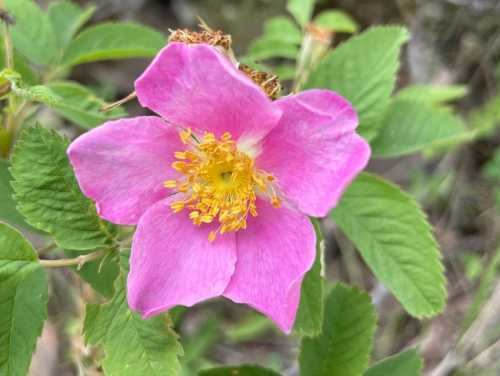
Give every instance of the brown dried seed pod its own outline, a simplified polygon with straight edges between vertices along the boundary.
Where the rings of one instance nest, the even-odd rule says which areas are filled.
[[[247,65],[243,64],[239,64],[239,69],[249,77],[254,82],[262,88],[268,97],[274,100],[278,98],[281,90],[281,85],[278,77],[268,72],[264,72],[256,70]]]
[[[219,30],[212,30],[207,28],[203,28],[200,32],[183,29],[172,30],[169,38],[169,42],[180,42],[190,44],[197,44],[204,43],[209,45],[222,47],[225,50],[230,50],[231,46],[231,35],[225,34]]]

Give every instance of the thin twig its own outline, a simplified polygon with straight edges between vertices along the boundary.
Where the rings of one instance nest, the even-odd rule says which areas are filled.
[[[102,107],[101,110],[103,112],[107,112],[112,110],[133,99],[137,96],[135,91],[134,91],[128,95],[128,96],[110,104],[108,104]]]
[[[79,271],[85,263],[98,259],[102,257],[112,250],[110,248],[106,248],[95,252],[84,255],[79,256],[75,258],[64,259],[50,260],[41,260],[39,261],[42,266],[46,268],[57,268],[73,266],[76,266]]]
[[[5,49],[6,67],[12,70],[14,67],[13,50],[9,27],[9,17],[11,16],[7,17],[8,14],[6,10],[4,0],[0,0],[0,10],[7,15],[2,19],[2,26]]]

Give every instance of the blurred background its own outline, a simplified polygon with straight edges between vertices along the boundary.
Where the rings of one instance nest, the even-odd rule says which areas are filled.
[[[361,287],[371,293],[380,316],[373,359],[379,359],[416,344],[425,360],[425,373],[437,376],[449,375],[446,366],[455,355],[462,367],[453,375],[499,375],[500,343],[492,338],[500,338],[500,282],[498,278],[500,227],[500,133],[495,129],[500,123],[500,96],[497,91],[500,80],[500,0],[318,0],[315,12],[332,8],[344,10],[364,29],[376,24],[404,24],[411,32],[412,38],[403,51],[398,87],[414,83],[431,84],[462,84],[467,86],[467,95],[452,105],[470,127],[484,127],[488,129],[481,137],[438,157],[431,154],[372,161],[368,168],[397,183],[416,196],[428,214],[441,247],[448,278],[449,301],[445,312],[435,319],[419,321],[408,316],[386,289],[375,280],[358,255],[332,221],[327,219],[322,222],[325,238],[325,270],[330,281],[341,280]],[[257,363],[274,369],[287,376],[298,375],[297,363],[298,339],[280,334],[269,321],[247,308],[219,300],[199,305],[187,312],[176,310],[175,317],[185,350],[185,375],[193,375],[202,367],[213,364]],[[118,19],[138,21],[168,34],[169,29],[196,28],[198,15],[211,27],[232,34],[235,54],[245,54],[251,41],[261,35],[265,20],[273,16],[286,14],[285,0],[95,0],[90,2],[79,0],[80,5],[97,4],[94,21]],[[39,343],[32,367],[31,375],[101,375],[93,360],[97,355],[87,348],[79,336],[83,307],[80,295],[91,294],[86,285],[78,285],[78,292],[68,287],[81,282],[67,271],[51,271],[53,286],[50,307],[50,320]],[[71,78],[91,86],[108,99],[124,97],[133,91],[133,82],[148,64],[147,60],[135,59],[126,61],[89,64],[77,67]],[[464,340],[457,344],[458,337],[471,314],[471,306],[480,319]],[[144,111],[133,101],[126,105],[131,116]],[[74,137],[74,128],[61,122],[59,128]],[[342,41],[342,35],[335,39],[336,44]],[[44,7],[49,1],[39,1]]]

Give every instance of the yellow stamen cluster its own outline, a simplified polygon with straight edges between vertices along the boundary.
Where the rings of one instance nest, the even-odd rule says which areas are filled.
[[[195,225],[208,224],[218,219],[219,224],[218,229],[209,233],[209,240],[214,241],[218,233],[234,232],[246,228],[248,215],[257,216],[256,198],[258,194],[269,197],[274,207],[279,207],[281,202],[273,187],[274,177],[255,167],[254,160],[244,153],[238,150],[236,143],[227,131],[218,140],[213,133],[205,133],[201,141],[188,129],[180,132],[180,137],[187,150],[175,152],[176,161],[171,165],[182,177],[176,180],[169,180],[164,183],[164,187],[174,189],[183,194],[183,199],[172,202],[171,207],[174,212],[179,212],[186,208],[190,211],[189,216]]]

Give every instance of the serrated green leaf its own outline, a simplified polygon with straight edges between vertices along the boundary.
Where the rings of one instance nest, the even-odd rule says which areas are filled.
[[[342,284],[337,284],[326,299],[323,325],[321,334],[314,338],[305,337],[302,341],[299,360],[301,376],[360,376],[367,367],[373,343],[373,338],[376,326],[376,314],[369,295],[355,288],[349,287]]]
[[[378,157],[392,157],[411,153],[422,149],[429,146],[434,146],[461,138],[467,133],[464,124],[460,118],[447,109],[436,107],[424,102],[401,100],[396,100],[391,103],[382,121],[382,125],[377,136],[371,143],[373,156]]]
[[[43,323],[47,317],[48,283],[45,271],[40,267],[35,250],[28,241],[24,239],[20,233],[5,224],[0,223],[0,374],[6,376],[23,376],[27,374],[37,339],[41,333]]]
[[[90,129],[102,124],[106,121],[126,116],[126,112],[121,108],[113,109],[115,110],[104,112],[100,110],[107,103],[97,96],[89,89],[73,81],[57,81],[49,84],[48,86],[61,100],[54,104],[53,109],[62,116],[86,129]]]
[[[31,0],[5,0],[7,10],[12,13],[15,19],[15,23],[11,29],[12,39],[16,49],[34,63],[45,65],[49,64],[57,54],[57,40],[48,15],[44,12]]]
[[[55,1],[50,3],[47,10],[53,29],[56,34],[58,41],[58,46],[61,51],[63,49],[69,44],[71,40],[78,31],[92,16],[96,10],[96,6],[90,6],[84,9],[81,8],[70,0],[63,0],[61,1]]]
[[[428,85],[412,85],[406,87],[397,93],[394,99],[401,100],[415,101],[424,102],[437,105],[442,104],[460,99],[467,94],[467,87],[464,85],[450,85],[446,86]]]
[[[26,228],[31,229],[17,209],[13,196],[13,192],[10,181],[11,181],[11,175],[8,169],[9,165],[8,161],[0,159],[0,221],[4,221],[19,228]]]
[[[248,365],[240,365],[242,366],[230,367],[223,367],[206,370],[199,372],[199,376],[279,376],[279,374],[274,371],[264,368],[258,366]]]
[[[260,38],[255,40],[250,44],[247,59],[254,60],[262,60],[274,58],[280,58],[295,59],[297,56],[299,51],[299,47],[293,44],[274,39]]]
[[[314,8],[315,0],[288,0],[287,5],[287,10],[292,14],[299,24],[303,27],[310,21]]]
[[[396,297],[410,314],[416,317],[428,317],[438,314],[443,310],[446,298],[445,279],[438,246],[432,234],[430,225],[418,204],[411,196],[403,192],[396,186],[374,175],[363,173],[349,186],[338,205],[332,212],[332,218],[355,245],[374,274]]]
[[[103,345],[105,356],[101,364],[107,376],[118,376],[155,375],[162,376],[177,375],[180,368],[178,356],[182,355],[182,350],[175,333],[171,328],[171,319],[167,316],[159,316],[146,320],[141,319],[139,315],[130,311],[126,299],[125,276],[121,275],[117,280],[115,287],[115,295],[109,304],[101,305],[88,305],[84,325],[84,334],[87,343]]]
[[[160,33],[148,27],[133,23],[113,23],[109,22],[100,24],[86,29],[82,32],[70,43],[62,60],[62,64],[67,65],[73,65],[102,60],[130,58],[133,57],[153,57],[165,45],[166,41],[165,37]]]
[[[409,39],[409,33],[403,27],[389,26],[374,27],[359,35],[351,38],[326,55],[309,77],[305,85],[306,88],[325,88],[335,91],[349,100],[358,112],[360,119],[360,125],[358,129],[362,136],[369,140],[373,139],[377,133],[377,128],[387,106],[396,81],[396,76],[399,66],[399,57],[401,45]]]
[[[421,374],[423,364],[420,357],[414,348],[384,359],[370,367],[364,374],[364,376],[420,376]]]
[[[273,39],[281,41],[285,43],[292,44],[300,45],[302,38],[301,32],[297,26],[287,17],[281,16],[270,18],[265,24],[263,36],[264,35],[266,39]]]
[[[321,327],[323,320],[323,299],[324,281],[321,275],[322,263],[322,244],[323,238],[321,233],[320,224],[317,219],[312,219],[315,228],[317,241],[316,252],[316,258],[312,267],[306,274],[302,282],[300,302],[294,327],[294,331],[302,335],[312,336],[317,335],[321,332]]]
[[[112,245],[114,236],[110,225],[101,220],[97,215],[94,204],[81,193],[66,154],[68,141],[60,136],[54,131],[37,126],[23,130],[14,150],[11,172],[14,179],[12,183],[19,211],[23,214],[29,224],[54,236],[55,240],[63,249],[86,250]]]
[[[315,17],[313,23],[317,26],[330,30],[334,32],[354,33],[358,31],[359,26],[354,20],[351,16],[344,12],[339,10],[328,10],[322,12]]]

